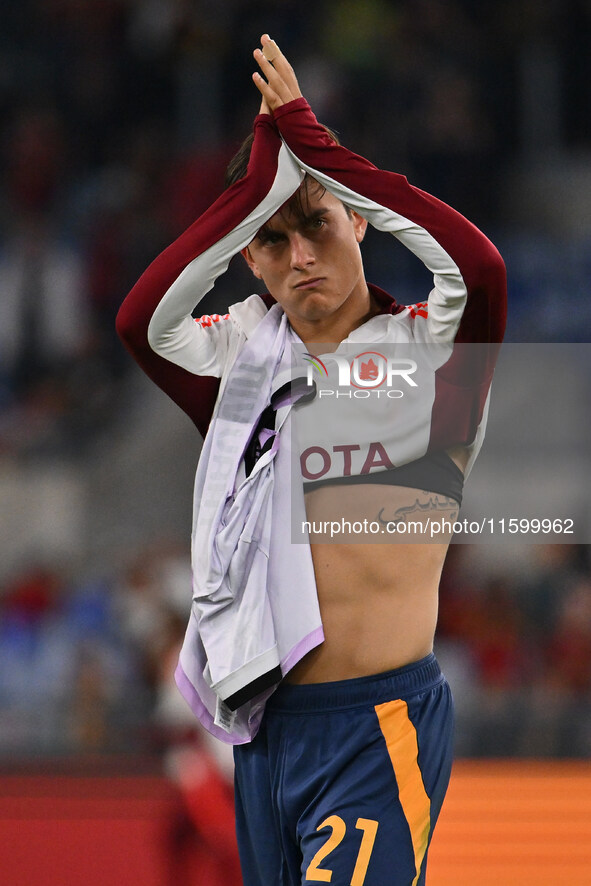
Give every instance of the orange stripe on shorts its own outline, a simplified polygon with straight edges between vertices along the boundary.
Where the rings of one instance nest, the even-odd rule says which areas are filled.
[[[416,886],[425,854],[428,846],[431,824],[430,817],[430,800],[426,792],[418,760],[418,744],[416,730],[409,717],[407,703],[401,699],[374,706],[385,741],[399,789],[399,799],[410,830],[414,853],[416,874],[411,886]]]

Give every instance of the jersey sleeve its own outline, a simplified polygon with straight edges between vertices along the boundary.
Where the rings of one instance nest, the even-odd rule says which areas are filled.
[[[251,242],[259,229],[300,186],[304,174],[280,139],[270,115],[259,115],[255,120],[253,145],[246,175],[226,190],[204,214],[152,262],[123,302],[117,317],[117,331],[127,348],[143,370],[187,413],[203,434],[207,428],[221,377],[237,341],[244,333],[237,320],[229,315],[198,318],[197,322],[191,316],[196,306],[226,270],[232,257]]]
[[[378,230],[391,233],[420,259],[433,274],[434,286],[426,306],[417,305],[413,314],[426,322],[426,336],[431,341],[487,343],[501,342],[506,322],[506,277],[504,263],[496,248],[481,231],[459,213],[438,199],[411,185],[403,175],[381,170],[362,157],[335,143],[316,119],[306,100],[299,98],[282,106],[273,113],[282,138],[303,168],[345,204],[367,219]]]
[[[381,170],[362,157],[335,143],[316,119],[305,99],[299,98],[277,109],[273,115],[282,138],[302,167],[345,204],[367,219],[376,229],[390,233],[417,256],[433,274],[434,285],[427,302],[405,308],[398,316],[411,326],[413,342],[427,346],[443,344],[450,355],[435,371],[433,401],[430,418],[430,433],[427,451],[438,451],[459,444],[469,448],[468,474],[481,444],[484,432],[491,382],[506,324],[506,275],[504,263],[496,248],[481,231],[459,213],[433,196],[411,185],[403,175]]]

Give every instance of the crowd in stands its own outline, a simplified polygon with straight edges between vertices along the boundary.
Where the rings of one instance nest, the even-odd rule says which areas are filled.
[[[250,126],[259,103],[250,79],[252,49],[267,30],[295,63],[305,93],[323,121],[337,129],[347,145],[453,204],[495,237],[508,261],[513,318],[516,324],[534,299],[547,299],[532,341],[556,337],[556,299],[575,299],[590,266],[573,245],[513,229],[502,201],[504,174],[531,149],[524,121],[528,64],[540,56],[557,75],[561,98],[553,148],[569,152],[588,148],[589,53],[581,51],[590,37],[589,3],[519,0],[482,4],[459,0],[321,0],[317,2],[206,0],[20,0],[4,9],[0,41],[0,118],[2,125],[0,199],[0,460],[59,458],[80,462],[92,456],[93,440],[118,425],[130,362],[114,333],[114,316],[123,298],[150,260],[221,192],[224,167]],[[123,569],[72,573],[67,563],[29,562],[5,577],[0,588],[0,756],[81,753],[167,753],[189,741],[204,741],[172,684],[172,671],[189,605],[186,551],[164,546],[137,551]],[[442,585],[440,648],[459,681],[459,750],[466,754],[585,756],[591,753],[591,563],[585,546],[539,548],[536,568],[528,578],[498,569],[484,576],[465,567],[466,546],[453,547]],[[425,290],[421,273],[401,250],[392,267],[391,249],[378,238],[367,243],[368,276],[408,303]],[[252,279],[236,263],[219,287],[213,311],[225,307],[235,290],[252,291]],[[562,311],[559,333],[564,340],[582,340],[580,316]],[[526,327],[510,327],[510,337]]]
[[[157,756],[194,739],[207,740],[175,686],[173,675],[188,615],[191,579],[187,551],[165,542],[138,552],[125,568],[109,574],[76,578],[50,566],[28,566],[4,582],[0,592],[0,759],[16,755],[111,754],[131,753]],[[459,544],[451,547],[443,574],[437,652],[455,690],[458,713],[457,753],[464,756],[586,757],[591,753],[591,565],[588,546],[568,545],[531,546],[527,571],[498,567],[487,576],[473,564],[471,546]],[[224,754],[223,745],[207,742],[209,752]]]
[[[297,66],[303,88],[321,119],[338,130],[349,145],[377,163],[407,174],[412,181],[448,201],[497,237],[515,271],[512,277],[513,324],[508,335],[531,334],[532,340],[581,338],[581,324],[550,307],[565,294],[575,297],[587,268],[583,252],[574,245],[549,244],[520,232],[511,239],[506,204],[501,202],[507,170],[546,138],[553,149],[576,151],[588,147],[589,53],[584,51],[591,26],[588,4],[578,1],[534,3],[524,0],[477,4],[462,0],[323,0],[303,7],[293,0],[272,3],[227,0],[23,0],[6,10],[0,41],[0,120],[2,124],[0,208],[0,453],[78,452],[115,414],[119,379],[129,365],[113,333],[113,319],[120,301],[150,260],[221,191],[223,167],[249,128],[259,101],[251,82],[252,50],[263,31],[271,32]],[[367,264],[375,281],[393,289],[401,301],[414,300],[419,272],[403,253],[393,266],[391,247],[378,238],[367,245]],[[537,59],[553,85],[538,101],[547,116],[537,139],[528,78]],[[521,323],[523,304],[534,298],[547,304],[547,326]],[[252,287],[237,268],[217,291],[219,304],[227,305],[238,279]],[[554,114],[548,96],[559,91]]]
[[[499,563],[487,575],[482,569],[466,568],[467,546],[452,545],[443,575],[437,652],[455,685],[458,714],[457,752],[463,756],[588,757],[591,753],[591,562],[589,545],[549,544],[529,547],[524,570]]]

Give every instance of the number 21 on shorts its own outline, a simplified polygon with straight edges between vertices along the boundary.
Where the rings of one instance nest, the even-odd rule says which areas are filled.
[[[346,838],[347,827],[343,819],[336,815],[331,815],[318,826],[317,831],[327,828],[331,828],[331,832],[328,838],[313,857],[306,871],[306,881],[331,883],[333,870],[319,866]],[[363,832],[360,846],[350,881],[350,886],[363,886],[375,840],[378,828],[378,821],[358,817],[355,828]]]

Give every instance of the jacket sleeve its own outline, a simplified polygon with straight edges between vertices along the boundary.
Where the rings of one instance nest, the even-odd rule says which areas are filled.
[[[253,146],[246,176],[227,189],[205,213],[152,262],[123,302],[117,317],[117,331],[127,348],[143,370],[160,387],[187,413],[203,434],[207,429],[222,375],[232,346],[243,332],[229,315],[192,319],[194,308],[226,270],[232,257],[251,241],[259,229],[299,187],[304,175],[281,141],[270,115],[259,115],[255,121]]]
[[[483,233],[456,211],[436,198],[409,184],[403,175],[380,170],[362,157],[335,143],[317,121],[305,99],[299,98],[282,106],[274,112],[274,118],[283,139],[301,166],[344,203],[366,218],[375,228],[392,234],[421,259],[433,274],[434,286],[429,298],[426,311],[427,335],[430,341],[476,342],[501,342],[506,322],[506,278],[503,260],[496,249]]]

